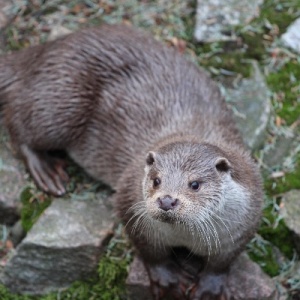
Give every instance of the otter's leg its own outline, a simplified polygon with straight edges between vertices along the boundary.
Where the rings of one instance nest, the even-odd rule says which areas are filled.
[[[198,282],[191,290],[189,298],[191,300],[228,300],[232,299],[231,294],[228,288],[228,272],[218,273],[212,273],[203,271],[200,275]]]
[[[40,188],[46,192],[56,196],[61,196],[66,192],[65,185],[69,179],[67,174],[64,169],[65,165],[64,161],[60,159],[52,157],[44,151],[35,151],[23,143],[20,147],[20,153],[25,161],[27,167],[33,178],[35,182]]]
[[[170,258],[164,262],[159,264],[146,264],[148,272],[150,279],[152,292],[155,300],[169,299],[172,300],[181,300],[188,299],[188,291],[193,282],[193,277],[189,274],[185,272],[178,266],[174,260]]]

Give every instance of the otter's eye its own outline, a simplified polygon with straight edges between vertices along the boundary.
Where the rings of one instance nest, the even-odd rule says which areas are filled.
[[[200,186],[200,183],[198,181],[192,181],[194,182],[190,182],[189,185],[189,186],[191,189],[196,191],[199,190]]]
[[[153,181],[153,187],[158,187],[161,183],[161,182],[160,178],[155,178]]]

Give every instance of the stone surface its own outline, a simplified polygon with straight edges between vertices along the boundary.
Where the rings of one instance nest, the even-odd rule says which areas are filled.
[[[280,207],[280,213],[285,222],[286,226],[294,233],[294,238],[295,242],[298,252],[300,252],[300,217],[299,219],[300,213],[300,190],[291,190],[283,195],[282,200]]]
[[[10,231],[9,238],[13,244],[14,247],[16,247],[23,239],[26,235],[26,233],[22,226],[22,223],[20,219],[19,221],[15,223],[13,227],[12,227]]]
[[[4,27],[5,27],[6,23],[7,25],[8,19],[8,11],[10,8],[12,4],[10,0],[0,0],[0,29]]]
[[[281,39],[286,46],[290,48],[299,53],[300,53],[300,18],[299,18],[291,24],[287,29],[286,33],[283,34],[281,38]]]
[[[242,134],[243,139],[245,143],[250,149],[254,150],[258,148],[263,144],[271,111],[270,92],[265,82],[264,77],[260,71],[258,63],[255,61],[251,61],[253,66],[253,70],[251,78],[243,79],[236,89],[226,89],[226,100],[233,108],[234,117],[237,123],[237,125]]]
[[[71,30],[67,28],[62,26],[63,25],[54,25],[51,29],[51,31],[48,37],[48,40],[53,40],[57,39],[57,38],[71,33],[72,32]]]
[[[200,42],[228,41],[237,39],[232,30],[233,26],[248,24],[252,19],[259,15],[259,7],[263,2],[263,0],[205,0],[207,1],[198,0],[196,20],[196,26],[194,34],[196,40]]]
[[[263,273],[259,266],[256,263],[252,262],[246,254],[241,254],[231,267],[230,271],[228,284],[229,284],[231,292],[234,296],[236,300],[275,300],[279,299],[279,297],[275,284],[270,277]]]
[[[276,300],[280,298],[276,288],[275,284],[270,277],[267,276],[256,263],[252,262],[248,256],[243,253],[236,260],[231,267],[228,279],[229,288],[235,300]],[[135,257],[135,258],[131,265],[128,277],[126,282],[131,300],[151,299],[150,284],[148,275],[143,264],[139,258]]]
[[[291,152],[291,150],[295,148],[296,147],[298,142],[296,139],[296,133],[289,129],[287,129],[285,133],[277,136],[275,141],[272,145],[268,144],[268,148],[264,150],[264,154],[263,161],[265,165],[271,168],[281,167],[285,160]]]
[[[136,256],[135,256],[133,261],[130,266],[129,273],[126,281],[127,289],[130,300],[151,300],[152,296],[150,288],[150,281],[146,270],[141,260]]]
[[[19,218],[20,204],[19,197],[25,183],[25,178],[24,180],[25,172],[24,167],[21,161],[17,160],[12,154],[12,150],[6,133],[3,129],[0,128],[0,224],[12,224]]]
[[[82,279],[86,279],[95,272],[101,254],[105,246],[113,232],[113,222],[112,215],[105,203],[108,199],[104,199],[100,194],[94,194],[94,199],[82,200],[77,195],[76,200],[67,199],[55,199],[52,204],[42,215],[23,241],[19,245],[16,249],[15,253],[5,266],[4,271],[1,277],[1,282],[7,286],[11,291],[19,293],[37,294],[41,294],[67,287],[74,281]]]

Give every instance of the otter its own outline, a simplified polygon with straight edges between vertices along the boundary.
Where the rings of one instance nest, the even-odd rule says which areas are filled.
[[[216,84],[205,72],[174,49],[162,44],[144,32],[122,25],[104,25],[97,28],[88,28],[52,41],[15,52],[0,57],[0,101],[4,122],[10,134],[13,146],[24,161],[36,184],[45,192],[58,196],[64,195],[68,176],[61,160],[48,154],[53,150],[63,150],[91,176],[108,184],[116,191],[113,197],[115,208],[147,269],[151,280],[154,299],[161,299],[171,292],[173,299],[202,299],[206,297],[221,297],[229,299],[233,298],[227,285],[226,278],[230,265],[254,234],[260,220],[262,205],[262,186],[258,168],[247,150]],[[195,277],[188,269],[189,257],[200,257],[202,265]],[[188,255],[184,261],[173,257],[178,249],[184,249]]]

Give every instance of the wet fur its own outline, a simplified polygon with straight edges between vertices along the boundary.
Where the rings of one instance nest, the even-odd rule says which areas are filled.
[[[92,176],[109,184],[117,191],[115,197],[116,210],[145,261],[161,262],[169,255],[173,246],[185,246],[193,253],[209,257],[209,265],[214,269],[227,267],[230,262],[243,248],[253,235],[259,221],[262,202],[261,183],[257,168],[244,147],[240,136],[216,85],[205,72],[176,52],[156,41],[146,34],[124,26],[102,26],[101,28],[87,29],[45,44],[0,57],[0,101],[5,124],[9,130],[16,150],[25,144],[36,150],[63,149]],[[151,191],[148,175],[154,167],[160,172],[164,185],[162,194],[178,192],[182,205],[172,224],[153,219],[155,208],[152,204],[153,214],[147,210],[147,200],[152,201],[158,194]],[[201,177],[205,177],[205,182],[197,195],[185,191],[188,181],[186,177],[195,171]],[[230,163],[230,171],[220,174],[215,169],[214,162],[219,157],[225,157]],[[157,155],[156,166],[145,168],[148,151],[154,151]],[[209,184],[213,185],[215,189],[209,189]]]

